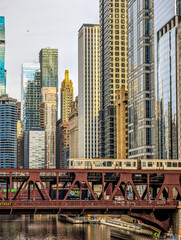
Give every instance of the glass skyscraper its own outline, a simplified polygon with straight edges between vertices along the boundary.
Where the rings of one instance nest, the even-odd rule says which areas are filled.
[[[12,98],[8,97],[8,95],[2,95],[0,98],[0,168],[17,168],[17,100]]]
[[[23,130],[26,131],[30,130],[33,127],[40,127],[40,112],[41,92],[41,83],[40,68],[40,64],[38,63],[23,63],[22,70],[22,101],[23,121]]]
[[[0,95],[5,94],[6,92],[6,79],[5,62],[5,17],[1,17],[0,15]]]
[[[128,70],[128,121],[129,151],[129,158],[150,159],[155,157],[154,122],[154,56],[153,18],[154,17],[153,6],[153,0],[128,0]]]
[[[178,142],[180,145],[180,139],[178,139],[178,110],[180,113],[180,108],[178,108],[178,100],[177,89],[179,92],[179,81],[177,81],[177,60],[179,61],[180,56],[176,54],[178,54],[177,37],[177,33],[180,27],[181,5],[181,1],[179,0],[174,1],[166,0],[165,1],[159,0],[154,0],[154,10],[155,20],[154,24],[155,48],[155,81],[156,97],[155,102],[156,110],[157,136],[157,140],[158,146],[157,150],[158,154],[158,158],[163,159],[178,159]]]
[[[42,87],[56,87],[58,93],[58,49],[45,48],[47,49],[41,49],[39,57],[41,69],[41,75]]]

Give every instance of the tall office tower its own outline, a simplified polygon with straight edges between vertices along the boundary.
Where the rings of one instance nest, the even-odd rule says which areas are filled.
[[[66,169],[67,167],[67,162],[69,158],[69,122],[64,122],[60,124],[60,169]]]
[[[27,169],[44,169],[45,167],[45,130],[41,128],[32,128],[31,130],[27,131],[24,132],[24,147],[25,145],[24,152],[24,168]]]
[[[128,90],[129,94],[128,105],[128,111],[129,119],[128,117],[129,151],[129,158],[139,158],[150,159],[155,157],[155,151],[154,126],[154,119],[153,121],[154,113],[154,66],[154,52],[153,19],[154,15],[153,8],[153,0],[147,0],[143,1],[135,0],[127,0],[128,8]]]
[[[77,98],[76,96],[75,101],[72,102],[70,107],[69,124],[69,144],[70,158],[78,158],[78,96]]]
[[[128,157],[128,90],[127,92],[123,86],[121,89],[117,91],[117,97],[115,102],[116,112],[116,132],[115,136],[116,140],[117,158],[120,159],[127,159]]]
[[[79,29],[78,44],[78,94],[79,98],[78,105],[78,124],[79,128],[78,135],[78,149],[79,153],[78,154],[79,158],[98,158],[98,121],[100,105],[100,70],[99,66],[100,62],[100,51],[99,44],[100,40],[99,36],[99,25],[95,24],[85,24]]]
[[[12,98],[8,97],[8,95],[1,95],[0,98],[0,168],[17,168],[17,100]]]
[[[0,95],[5,94],[6,92],[6,78],[5,61],[5,17],[1,17],[0,15]]]
[[[56,129],[57,109],[57,92],[56,87],[43,87],[42,90],[42,101],[44,104],[44,114],[45,134],[45,150],[46,154],[45,159],[45,167],[50,169],[56,167]]]
[[[100,105],[99,124],[99,156],[102,158],[116,158],[116,147],[115,140],[114,136],[115,132],[116,121],[114,111],[115,113],[115,108],[114,104],[116,97],[117,92],[121,87],[125,87],[127,90],[127,0],[100,0],[100,65],[100,79],[101,77],[100,92],[101,97],[100,99],[101,107]]]
[[[67,69],[65,72],[65,78],[62,82],[61,87],[61,118],[62,122],[68,122],[69,120],[70,107],[71,103],[73,100],[73,84],[71,80],[69,78],[69,72]]]
[[[23,126],[23,130],[25,131],[29,130],[33,127],[40,127],[40,112],[41,92],[41,85],[40,68],[40,64],[38,63],[23,63],[22,70],[22,82],[21,86],[22,90],[22,98]]]
[[[56,91],[58,92],[58,49],[57,49],[45,48],[47,49],[42,49],[40,52],[39,57],[41,72],[41,77],[42,87],[56,87]]]
[[[155,23],[154,21],[155,43],[155,71],[156,105],[156,117],[158,129],[158,157],[162,159],[178,159],[178,144],[179,146],[179,158],[181,157],[180,153],[181,147],[181,137],[178,133],[178,128],[180,135],[181,130],[181,126],[180,97],[181,96],[180,81],[181,81],[179,65],[181,60],[180,49],[180,31],[181,24],[179,24],[181,21],[181,1],[179,0],[171,1],[167,0],[163,1],[159,0],[155,0],[154,3],[154,15]]]

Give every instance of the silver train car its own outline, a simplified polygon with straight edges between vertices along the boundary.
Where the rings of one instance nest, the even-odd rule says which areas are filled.
[[[68,164],[68,168],[71,169],[115,169],[140,170],[138,169],[147,170],[181,170],[181,160],[177,160],[147,159],[97,159],[69,159]]]

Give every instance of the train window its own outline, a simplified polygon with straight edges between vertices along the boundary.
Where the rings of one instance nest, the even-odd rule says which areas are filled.
[[[162,161],[161,163],[160,161],[160,167],[164,166],[163,165]]]
[[[173,167],[177,167],[177,162],[173,162]]]
[[[106,162],[104,160],[103,165],[103,167],[106,167]]]
[[[108,164],[106,165],[111,167],[112,166],[112,162],[110,161],[109,161],[106,163]]]
[[[131,167],[131,162],[126,162],[126,167]]]
[[[159,167],[159,162],[157,162],[157,167]]]
[[[133,162],[133,167],[136,167],[136,162]]]
[[[119,162],[119,166],[122,167],[122,162]]]
[[[181,162],[179,162],[178,165],[178,167],[181,167]]]
[[[119,165],[118,161],[117,163],[116,161],[116,167],[120,166]]]
[[[143,167],[146,167],[146,162],[143,162]]]
[[[73,166],[73,161],[71,161],[71,166]]]
[[[167,167],[171,167],[171,162],[167,162]]]
[[[148,167],[152,167],[153,165],[153,163],[152,162],[148,162]]]

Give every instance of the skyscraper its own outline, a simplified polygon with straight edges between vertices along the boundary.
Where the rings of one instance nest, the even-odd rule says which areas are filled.
[[[154,24],[155,40],[155,77],[156,99],[155,103],[156,107],[156,120],[158,131],[157,130],[158,157],[162,159],[178,159],[178,146],[179,148],[179,158],[181,158],[180,152],[181,148],[181,141],[180,136],[181,130],[181,121],[180,100],[181,92],[180,83],[181,79],[180,74],[180,69],[179,65],[181,60],[180,49],[181,16],[181,0],[171,1],[167,0],[163,1],[159,0],[155,0],[154,3],[154,16],[155,20]],[[177,133],[179,128],[179,134]]]
[[[1,17],[0,15],[0,95],[5,94],[6,92],[6,79],[5,62],[5,17]]]
[[[116,147],[114,135],[115,135],[115,108],[114,104],[117,92],[121,87],[127,88],[127,0],[118,1],[106,0],[100,0],[100,67],[100,77],[101,81],[100,86],[100,103],[99,126],[100,131],[99,134],[99,156],[102,158],[116,158]]]
[[[31,130],[27,131],[24,132],[24,168],[29,169],[44,169],[45,167],[45,130],[41,128],[32,128]]]
[[[42,87],[56,87],[57,92],[58,90],[58,49],[44,48],[46,49],[41,49],[39,57],[41,72],[41,77]]]
[[[69,122],[64,122],[60,123],[60,169],[66,169],[67,167],[67,161],[69,158]]]
[[[57,91],[55,87],[43,87],[42,90],[42,102],[44,102],[44,114],[45,134],[45,154],[46,152],[45,159],[45,167],[50,169],[56,167],[56,129],[57,109]]]
[[[79,99],[78,104],[78,140],[78,154],[79,158],[98,158],[98,121],[100,106],[100,73],[99,69],[100,59],[100,54],[99,41],[100,43],[99,34],[99,24],[85,24],[79,29],[78,44],[78,92]]]
[[[17,168],[17,100],[12,98],[8,97],[8,95],[1,95],[0,98],[0,168]]]
[[[154,53],[153,21],[154,19],[153,4],[153,0],[147,0],[143,1],[135,0],[127,0],[128,10],[128,82],[128,91],[129,95],[128,104],[128,117],[129,150],[129,158],[142,158],[147,159],[155,157],[154,138],[154,123],[153,119],[154,115]]]
[[[56,125],[57,117],[58,103],[57,99],[58,85],[58,49],[45,48],[47,49],[41,49],[39,57],[40,61],[41,77],[42,90],[41,117],[41,126],[42,126],[44,122],[45,130],[45,150],[46,154],[45,159],[45,167],[48,168],[55,168],[56,166]]]
[[[69,120],[70,107],[71,103],[73,100],[73,84],[71,80],[69,78],[69,72],[67,69],[65,72],[65,78],[62,82],[61,87],[61,121],[64,122],[68,122]]]
[[[40,127],[40,112],[41,92],[41,87],[40,68],[40,64],[38,63],[23,63],[22,70],[22,86],[21,84],[22,92],[22,96],[23,126],[23,130],[25,131],[29,130],[33,127]]]
[[[17,168],[18,168],[22,169],[23,167],[23,123],[21,121],[21,102],[17,102]]]

